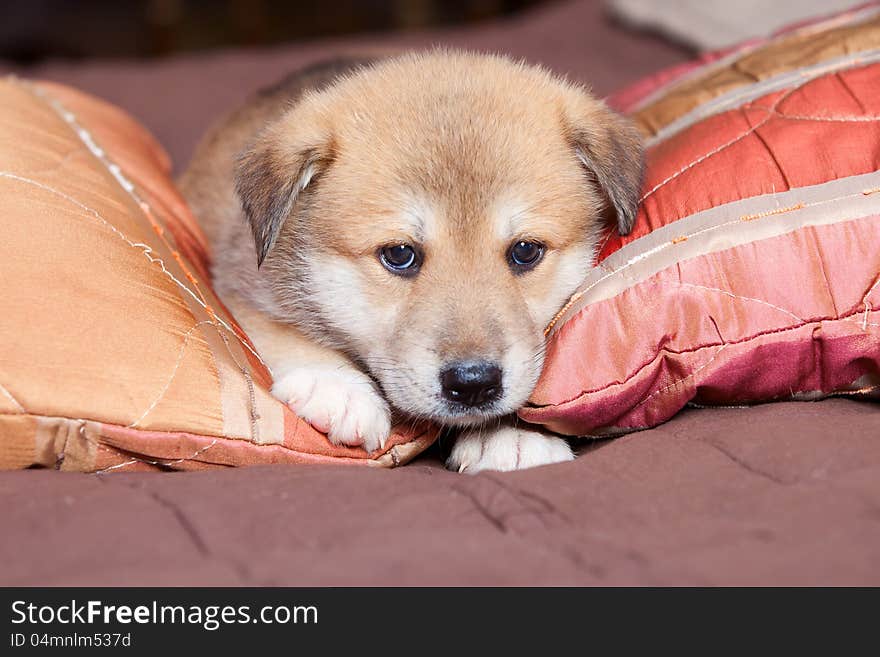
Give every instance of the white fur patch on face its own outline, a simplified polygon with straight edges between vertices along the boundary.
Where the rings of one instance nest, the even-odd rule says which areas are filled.
[[[402,203],[402,211],[399,216],[405,230],[409,234],[420,244],[439,239],[439,219],[437,209],[433,203],[426,198],[414,195],[408,195]]]
[[[504,402],[514,411],[523,405],[527,400],[535,386],[542,370],[544,359],[545,344],[542,336],[536,334],[534,342],[517,339],[505,349],[502,361],[502,366],[504,374]]]
[[[430,349],[408,347],[404,344],[396,343],[392,345],[384,345],[366,359],[366,364],[379,381],[384,392],[393,406],[414,417],[429,418],[442,421],[445,406],[441,396],[439,373],[441,365],[436,356]]]
[[[341,334],[351,337],[360,353],[369,353],[375,349],[376,345],[388,341],[390,332],[393,328],[388,321],[383,321],[382,311],[374,302],[374,297],[366,292],[367,285],[357,264],[347,257],[324,255],[320,258],[312,258],[308,273],[308,286],[310,300],[320,309],[323,321],[331,325]]]
[[[530,316],[540,323],[546,326],[564,303],[578,288],[583,282],[592,265],[595,258],[595,247],[592,241],[580,247],[568,249],[554,253],[553,256],[556,260],[556,268],[552,292],[538,299],[533,299],[527,303]]]
[[[521,234],[522,225],[528,218],[531,211],[531,206],[515,196],[506,196],[498,200],[492,210],[492,219],[495,230],[495,234],[501,242],[508,243]]]

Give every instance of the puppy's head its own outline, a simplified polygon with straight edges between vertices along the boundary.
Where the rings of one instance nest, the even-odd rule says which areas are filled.
[[[582,89],[545,72],[498,57],[440,52],[389,59],[341,79],[323,91],[307,94],[261,134],[240,160],[236,188],[252,228],[262,275],[272,283],[276,317],[296,323],[318,340],[345,351],[369,369],[393,405],[409,414],[451,424],[469,424],[514,411],[526,401],[540,375],[544,350],[543,329],[589,271],[604,220],[613,219],[622,233],[630,231],[636,210],[642,167],[640,139],[632,126]]]

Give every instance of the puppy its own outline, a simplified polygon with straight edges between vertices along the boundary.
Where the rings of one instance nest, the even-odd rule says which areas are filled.
[[[389,435],[392,412],[461,428],[446,465],[459,471],[508,470],[573,459],[567,440],[515,422],[514,412],[527,401],[543,367],[544,327],[583,280],[594,258],[604,219],[612,217],[623,234],[631,230],[643,169],[638,131],[582,88],[539,69],[498,56],[436,51],[377,60],[342,60],[310,68],[261,93],[209,131],[180,182],[184,194],[206,232],[212,248],[214,285],[272,370],[273,394],[337,443],[377,450]]]

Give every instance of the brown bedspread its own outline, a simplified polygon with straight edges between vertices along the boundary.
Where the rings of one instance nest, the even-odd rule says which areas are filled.
[[[880,584],[880,414],[875,406],[844,399],[815,403],[781,403],[746,409],[690,409],[661,427],[601,444],[571,463],[512,473],[463,476],[445,471],[431,455],[394,471],[326,466],[270,467],[195,473],[87,475],[41,471],[7,472],[0,475],[0,505],[4,538],[0,543],[0,584],[105,585],[431,585],[596,584],[613,585],[814,584]]]
[[[0,585],[143,585],[680,584],[880,584],[880,407],[836,398],[818,403],[780,403],[745,409],[691,409],[655,429],[584,448],[576,462],[515,473],[462,476],[444,471],[435,451],[406,467],[389,471],[336,467],[267,467],[200,473],[82,475],[41,471],[0,472]],[[121,104],[152,129],[182,166],[207,121],[291,68],[344,51],[440,43],[510,52],[592,83],[603,94],[657,69],[683,60],[685,55],[662,43],[627,33],[601,22],[598,2],[585,1],[556,4],[505,22],[449,33],[418,34],[252,51],[189,56],[156,62],[51,63],[18,73],[64,81]]]

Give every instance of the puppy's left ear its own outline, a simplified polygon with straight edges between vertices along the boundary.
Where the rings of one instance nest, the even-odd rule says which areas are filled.
[[[577,156],[596,182],[616,216],[620,235],[627,235],[631,230],[636,216],[643,177],[644,157],[641,135],[633,123],[610,109],[602,102],[583,93],[568,111],[568,136]]]

